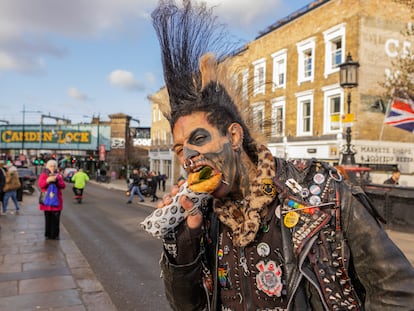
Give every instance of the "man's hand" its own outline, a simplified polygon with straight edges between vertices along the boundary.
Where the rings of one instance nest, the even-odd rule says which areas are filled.
[[[179,190],[181,185],[185,183],[185,180],[180,180],[177,185],[172,186],[170,193],[171,194],[165,194],[162,199],[158,202],[157,207],[161,208],[170,204],[173,202],[173,197],[177,194]],[[201,213],[191,216],[193,215],[188,215],[186,220],[187,224],[190,229],[195,229],[200,227],[202,223],[202,217]],[[191,210],[192,209],[194,205],[192,201],[186,196],[183,195],[180,199],[180,203],[183,208],[187,211]]]

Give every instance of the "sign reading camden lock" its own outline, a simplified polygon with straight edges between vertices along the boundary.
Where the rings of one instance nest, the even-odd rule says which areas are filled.
[[[0,149],[57,149],[80,150],[96,150],[99,145],[105,145],[107,151],[110,149],[110,126],[103,126],[78,124],[80,125],[27,125],[23,126],[19,125],[4,125],[0,126]]]

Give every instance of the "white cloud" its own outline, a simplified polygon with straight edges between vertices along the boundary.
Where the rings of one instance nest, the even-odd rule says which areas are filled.
[[[52,0],[12,0],[14,1],[0,0],[0,72],[12,70],[23,71],[32,71],[42,69],[37,60],[46,56],[63,57],[67,55],[66,47],[62,46],[66,39],[75,40],[79,38],[99,38],[105,32],[131,31],[135,32],[142,28],[138,25],[148,21],[151,12],[155,7],[157,0],[86,0],[72,0],[68,1]],[[240,27],[245,30],[255,32],[275,21],[273,17],[278,15],[276,10],[281,7],[282,0],[260,0],[256,1],[246,0],[206,0],[207,4],[217,6],[215,12],[219,17],[219,21],[226,23],[232,28]],[[182,0],[176,0],[178,4]],[[287,4],[287,0],[283,0]]]
[[[109,74],[108,79],[111,84],[128,90],[141,91],[145,90],[145,86],[141,83],[137,81],[132,73],[128,71],[122,70],[114,70]]]
[[[85,101],[89,100],[89,97],[85,94],[81,92],[81,91],[74,87],[72,87],[68,89],[68,95],[72,98],[77,99],[75,100]]]
[[[66,50],[56,38],[67,39],[98,37],[105,31],[110,31],[114,32],[128,30],[131,21],[138,23],[148,20],[149,13],[155,4],[156,0],[137,1],[133,0],[90,0],[86,1],[82,0],[61,1],[57,0],[38,0],[34,1],[18,0],[9,1],[5,0],[0,0],[0,71],[32,71],[40,69],[37,59],[47,56],[61,57],[66,55]]]
[[[239,26],[245,28],[260,23],[263,18],[271,16],[271,15],[276,16],[278,12],[275,12],[281,5],[282,0],[257,0],[259,1],[243,0],[232,1],[224,0],[206,0],[205,2],[210,6],[215,6],[215,11],[218,16],[219,14],[220,21],[224,22],[234,27],[238,27]]]

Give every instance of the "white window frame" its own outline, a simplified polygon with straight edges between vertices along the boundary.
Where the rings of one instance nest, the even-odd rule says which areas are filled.
[[[298,82],[297,80],[298,85],[304,82],[314,82],[315,66],[315,42],[317,38],[313,37],[308,39],[298,43],[297,42],[298,61]],[[310,52],[311,58],[311,64],[310,62],[311,70],[309,76],[305,76],[306,71],[305,66],[306,55]]]
[[[305,91],[307,92],[303,92],[296,94],[297,100],[297,136],[311,136],[313,132],[313,116],[314,98],[313,91]],[[303,121],[304,123],[303,106],[305,102],[309,102],[310,106],[309,123],[309,130],[307,131],[304,130]]]
[[[324,117],[323,128],[324,134],[329,134],[342,133],[343,129],[342,123],[340,118],[344,113],[343,95],[344,93],[342,88],[337,84],[328,86],[322,88],[324,95]],[[339,125],[338,129],[334,130],[332,128],[332,122],[331,118],[332,114],[331,107],[331,98],[338,97],[340,102],[339,121]]]
[[[272,117],[271,132],[271,136],[274,137],[281,137],[285,136],[285,130],[286,110],[286,100],[285,96],[284,96],[273,99],[271,105],[272,109]],[[282,128],[281,133],[277,133],[276,130],[276,125],[278,122],[278,117],[277,111],[282,108],[282,118],[281,123],[282,121]]]
[[[345,54],[346,26],[345,22],[335,26],[323,32],[325,44],[325,60],[324,77],[327,78],[331,74],[335,73],[339,71],[338,65],[345,61]],[[339,63],[334,63],[333,53],[335,52],[334,47],[339,40],[341,43],[340,55],[340,59]]]
[[[261,94],[265,94],[265,90],[266,72],[266,60],[267,59],[264,58],[257,60],[252,63],[254,67],[254,79],[253,83],[254,83],[253,91],[253,95],[255,96]]]
[[[242,99],[247,100],[248,100],[248,89],[249,77],[249,73],[248,69],[244,69],[242,72]]]
[[[273,59],[273,76],[272,91],[274,91],[278,88],[282,88],[284,89],[286,88],[287,62],[287,49],[283,49],[281,50],[276,52],[270,55]],[[283,80],[284,81],[280,82],[280,78],[281,74],[283,76]]]
[[[252,104],[253,120],[253,124],[255,128],[259,132],[264,133],[265,129],[264,122],[265,124],[265,103],[263,102],[259,102]],[[260,112],[261,116],[263,117],[259,120],[258,121],[257,116]]]

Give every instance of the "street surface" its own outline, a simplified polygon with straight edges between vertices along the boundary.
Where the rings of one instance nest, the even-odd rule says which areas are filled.
[[[80,204],[74,202],[72,189],[73,184],[67,182],[67,188],[64,192],[65,207],[62,216],[62,223],[87,260],[97,277],[104,287],[117,309],[123,311],[142,310],[149,311],[170,310],[165,297],[160,272],[159,261],[161,250],[161,241],[152,237],[139,228],[139,224],[154,208],[147,206],[139,205],[137,196],[133,204],[126,204],[127,198],[123,192],[115,189],[109,190],[93,183],[88,183],[84,192],[84,201]]]
[[[137,196],[132,204],[126,204],[127,198],[122,190],[108,189],[102,184],[88,183],[82,204],[74,203],[72,189],[73,184],[67,182],[67,188],[64,192],[65,208],[62,214],[62,223],[86,259],[118,310],[126,311],[139,310],[148,311],[171,310],[165,298],[160,272],[159,261],[161,249],[161,241],[152,237],[139,228],[139,224],[154,208],[150,206],[139,205]],[[414,252],[412,245],[414,238],[414,234],[388,230],[388,234],[400,248],[412,264],[414,264]],[[124,184],[118,185],[117,189],[124,189]],[[151,199],[146,197],[147,202]]]

